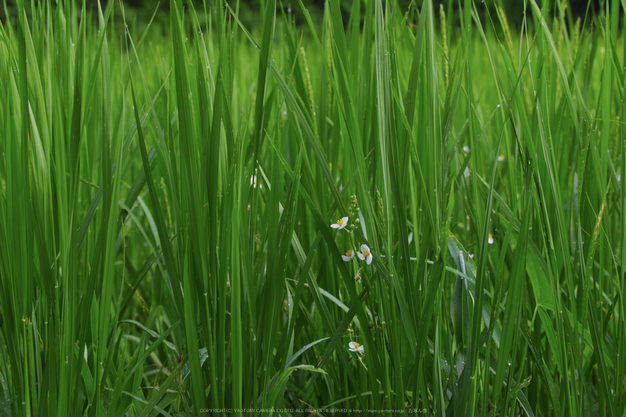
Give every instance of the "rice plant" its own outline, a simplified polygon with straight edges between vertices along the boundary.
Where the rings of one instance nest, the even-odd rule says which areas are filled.
[[[625,2],[605,0],[577,18],[566,0],[525,0],[522,25],[511,25],[500,0],[421,1],[402,9],[396,0],[353,0],[347,11],[340,0],[326,0],[320,22],[302,4],[263,0],[257,22],[242,23],[239,2],[174,0],[155,5],[151,21],[136,20],[120,0],[88,9],[85,0],[16,1],[17,14],[0,24],[0,416],[388,415],[405,414],[472,416],[621,416],[626,414],[626,330],[625,320],[626,199],[625,62]]]

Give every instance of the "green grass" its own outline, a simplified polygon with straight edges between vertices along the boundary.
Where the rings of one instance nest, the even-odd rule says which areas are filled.
[[[526,2],[527,14],[520,29],[510,27],[498,1],[481,16],[472,0],[463,0],[459,28],[450,23],[459,3],[425,1],[403,13],[394,1],[354,1],[348,15],[337,0],[326,2],[321,26],[315,24],[301,3],[262,2],[258,25],[246,28],[239,20],[239,3],[170,1],[169,25],[130,21],[118,1],[92,13],[71,1],[17,2],[19,19],[0,24],[0,325],[0,416],[181,416],[242,415],[303,415],[315,408],[321,415],[372,414],[375,409],[390,417],[405,409],[431,415],[621,416],[626,414],[626,293],[626,185],[625,77],[624,3],[614,0],[576,20],[564,1]],[[345,263],[341,256],[366,244],[373,254],[371,266],[357,256]],[[350,219],[343,230],[329,227],[345,215]],[[364,355],[348,350],[351,341],[363,345]],[[295,26],[295,15],[307,24]]]

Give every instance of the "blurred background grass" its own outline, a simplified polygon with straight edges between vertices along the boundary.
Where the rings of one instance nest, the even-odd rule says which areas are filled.
[[[151,17],[157,4],[160,3],[159,7],[160,11],[157,15],[155,20],[167,26],[169,22],[169,2],[154,0],[124,0],[122,4],[126,7],[128,20],[147,23]],[[486,6],[494,16],[496,4],[500,6],[505,12],[512,28],[518,29],[522,23],[526,11],[526,17],[530,17],[530,9],[526,6],[524,0],[498,0],[487,5],[483,2],[477,2],[476,6],[479,16],[484,17]],[[234,8],[238,4],[241,21],[251,30],[260,30],[259,24],[260,0],[236,0],[230,2]],[[594,13],[601,13],[605,2],[601,0],[570,0],[568,5],[570,17],[574,19],[579,17],[583,18],[587,12]],[[302,0],[303,5],[310,11],[312,20],[317,24],[321,23],[325,0]],[[304,17],[300,11],[298,0],[285,0],[277,3],[286,10],[291,9],[294,14],[296,23],[301,26],[306,24]],[[4,0],[4,6],[0,11],[0,20],[16,19],[17,13],[17,6],[15,1]],[[450,3],[453,11],[447,17],[456,28],[460,21],[460,16],[457,2],[435,1],[434,5],[437,9],[441,3],[447,8]],[[398,0],[397,4],[404,14],[411,5],[416,6],[421,9],[423,0]],[[347,25],[353,0],[340,0],[343,20]],[[198,13],[198,17],[201,22],[206,20],[202,11],[203,0],[193,0]],[[86,0],[86,5],[90,11],[95,12],[97,5],[97,0]],[[119,1],[117,0],[105,0],[101,2],[104,8],[109,1]],[[81,0],[71,0],[81,5]],[[27,4],[26,10],[28,14],[30,9]]]

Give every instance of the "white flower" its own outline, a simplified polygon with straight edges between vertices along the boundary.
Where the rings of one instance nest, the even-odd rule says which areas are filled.
[[[354,250],[350,249],[344,254],[346,255],[341,255],[343,260],[346,262],[350,261],[354,256]]]
[[[504,155],[499,155],[497,159],[499,161],[504,161],[505,159]]]
[[[489,233],[488,238],[488,242],[490,245],[494,243],[494,240],[491,233]]]
[[[354,278],[357,283],[361,283],[361,279],[362,279],[360,275],[356,275]]]
[[[357,342],[350,342],[349,345],[349,350],[352,352],[357,352],[362,355],[364,354],[364,346],[360,344]]]
[[[357,252],[358,257],[362,260],[366,260],[367,265],[370,265],[372,261],[373,257],[369,247],[367,245],[363,244],[362,244],[360,250],[361,248],[361,252]]]
[[[469,167],[466,166],[464,172],[464,176],[466,179],[470,177],[470,171]]]
[[[348,223],[349,217],[345,216],[347,217],[343,217],[337,221],[337,222],[330,225],[331,228],[338,229],[342,229],[346,227]]]
[[[470,148],[467,146],[463,146],[463,151],[467,153],[469,153],[470,152]]]
[[[257,177],[256,175],[252,175],[250,179],[250,185],[254,187],[255,189],[257,186]],[[262,188],[262,184],[259,184],[259,188]]]

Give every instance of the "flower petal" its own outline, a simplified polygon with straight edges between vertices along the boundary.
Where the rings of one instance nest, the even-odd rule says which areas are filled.
[[[373,257],[371,253],[370,254],[367,258],[367,265],[370,265],[373,259]]]
[[[345,253],[347,254],[341,255],[343,260],[346,262],[350,261],[354,256],[355,255],[355,251],[351,249],[350,250]]]
[[[358,259],[365,260],[365,258],[363,254],[361,252],[357,252],[357,256],[360,258]]]
[[[361,250],[361,252],[370,251],[370,249],[366,244],[362,244],[360,248]]]
[[[330,225],[331,228],[338,229],[342,226],[338,225],[340,224],[334,223]]]

